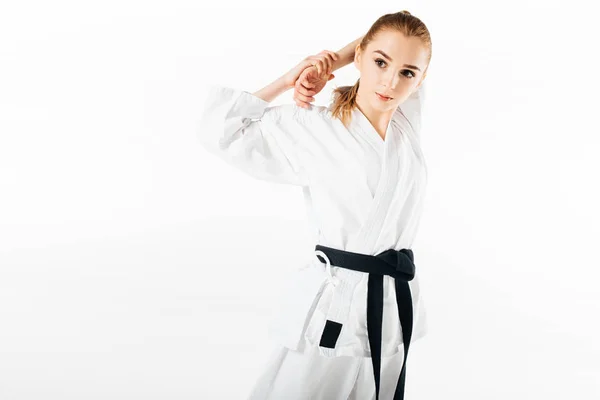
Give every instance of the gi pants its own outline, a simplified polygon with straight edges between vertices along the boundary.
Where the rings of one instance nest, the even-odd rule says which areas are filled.
[[[308,347],[303,352],[291,350],[285,347],[277,346],[273,350],[254,387],[248,400],[375,400],[375,383],[373,377],[373,369],[371,357],[353,357],[349,356],[327,357],[320,355],[317,347]],[[381,384],[379,396],[381,400],[393,400],[404,357],[403,346],[398,353],[381,359]]]

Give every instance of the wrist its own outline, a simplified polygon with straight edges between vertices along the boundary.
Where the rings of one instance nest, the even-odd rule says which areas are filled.
[[[364,35],[349,43],[337,52],[339,56],[338,60],[335,60],[333,64],[332,71],[336,70],[353,62],[354,60],[356,48],[361,42],[364,36]]]
[[[280,77],[268,85],[252,94],[262,99],[267,102],[271,102],[275,99],[280,95],[289,89],[285,81],[284,77]]]
[[[338,59],[333,61],[332,66],[331,72],[333,72],[347,65],[353,61],[354,57],[354,53],[350,54],[347,54],[344,58],[341,54]]]
[[[288,80],[286,75],[282,75],[273,82],[272,85],[277,88],[276,90],[281,94],[292,88],[293,88],[293,84],[291,87],[289,82],[287,82]]]

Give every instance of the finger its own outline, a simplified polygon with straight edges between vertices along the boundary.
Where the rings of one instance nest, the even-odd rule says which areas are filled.
[[[312,90],[311,89],[306,87],[304,83],[300,82],[295,86],[295,91],[302,94],[306,96],[314,96],[316,93],[316,91]]]
[[[310,89],[314,88],[316,85],[317,84],[313,84],[307,81],[303,81],[302,84],[305,88]]]
[[[315,84],[310,83],[307,78],[305,74],[304,76],[301,76],[296,82],[296,87],[302,87],[307,90],[309,90],[315,87]]]
[[[311,56],[306,58],[309,60],[310,60],[310,67],[314,67],[317,68],[317,72],[318,70],[317,66],[319,59],[318,57]]]
[[[336,59],[333,52],[327,51],[326,54],[326,58],[330,67],[332,67],[334,62]]]
[[[311,58],[306,61],[301,69],[304,70],[313,67],[315,67],[315,65],[318,61],[318,59],[312,58]]]
[[[313,90],[309,90],[301,85],[296,87],[295,86],[294,95],[294,96],[299,95],[299,96],[303,96],[307,98],[314,96],[317,92],[318,91]]]
[[[333,66],[333,62],[328,52],[324,50],[316,56],[306,57],[320,64],[318,68],[315,64],[315,67],[317,67],[317,72],[319,76],[327,71],[327,74],[331,73],[331,70]]]
[[[308,75],[309,74],[305,73],[304,74],[300,76],[296,82],[296,85],[301,85],[305,88],[307,89],[311,89],[315,87],[315,84],[310,83],[308,79]]]
[[[311,102],[315,100],[314,97],[310,96],[306,96],[302,94],[295,91],[294,95],[294,99],[303,102],[307,103]]]
[[[319,63],[317,61],[313,61],[313,63],[310,67],[310,68],[314,68],[314,72],[312,71],[307,71],[306,75],[310,75],[314,77],[315,76],[319,76],[319,66],[318,68]]]
[[[308,104],[298,101],[296,101],[296,104],[300,107],[304,108],[308,108]]]
[[[313,96],[318,93],[315,92],[317,91],[311,90],[303,85],[303,84],[299,82],[298,81],[294,87],[294,93],[299,93],[305,96]]]
[[[294,99],[295,103],[300,107],[304,108],[308,108],[311,104],[310,102],[305,102],[298,99]]]
[[[297,65],[294,69],[290,71],[290,75],[292,72],[294,75],[294,80],[297,80],[301,75],[305,69],[310,67],[312,62],[312,61],[307,58]]]
[[[327,72],[330,73],[333,66],[334,57],[337,58],[333,52],[328,51],[324,50],[319,54],[323,54],[322,59],[326,62],[327,66]]]
[[[322,66],[321,71],[326,72],[328,73],[330,68],[331,68],[331,64],[329,59],[328,57],[324,55],[320,60]]]
[[[329,56],[326,56],[324,59],[325,69],[324,67],[324,72],[325,76],[328,76],[331,72],[333,66],[333,62]]]
[[[328,68],[327,62],[323,59],[321,59],[320,62],[320,71],[319,76],[320,76],[326,72]]]
[[[333,52],[329,52],[330,56],[334,61],[331,62],[331,67],[329,71],[329,73],[332,73],[333,71],[333,65],[335,60],[336,62],[339,58],[339,55],[337,53]]]
[[[340,56],[336,53],[332,51],[326,50],[324,50],[320,53],[322,53],[331,57],[332,57],[333,60],[337,60],[339,57]]]

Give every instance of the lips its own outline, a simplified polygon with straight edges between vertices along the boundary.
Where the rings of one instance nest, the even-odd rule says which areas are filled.
[[[379,95],[379,96],[384,97],[384,98],[389,100],[393,98],[392,97],[386,96],[381,94],[377,92],[375,93]]]

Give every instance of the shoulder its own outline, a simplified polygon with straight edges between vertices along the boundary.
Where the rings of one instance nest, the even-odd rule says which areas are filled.
[[[394,115],[399,118],[406,120],[413,128],[417,133],[420,129],[421,125],[421,119],[423,110],[425,95],[425,83],[422,83],[420,87],[407,98],[403,103],[398,106]]]
[[[304,124],[311,124],[318,120],[326,118],[327,107],[310,104],[307,108],[301,107],[294,103],[292,104],[285,104],[274,106],[272,107],[278,118],[292,121]]]

